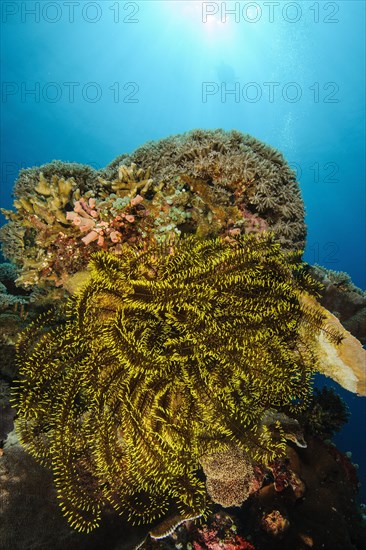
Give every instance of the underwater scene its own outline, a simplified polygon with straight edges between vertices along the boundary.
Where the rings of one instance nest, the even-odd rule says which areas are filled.
[[[0,548],[6,550],[362,550],[366,548],[366,342],[365,51],[365,2],[341,1],[62,0],[1,1],[0,344]]]

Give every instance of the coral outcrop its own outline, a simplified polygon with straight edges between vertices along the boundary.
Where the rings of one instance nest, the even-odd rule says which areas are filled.
[[[21,271],[16,283],[25,287],[39,286],[63,288],[72,274],[86,269],[92,253],[101,248],[119,256],[122,243],[143,242],[147,243],[167,241],[178,235],[192,234],[202,237],[224,235],[229,239],[238,235],[273,230],[284,249],[299,250],[303,248],[306,235],[303,204],[295,175],[279,152],[250,136],[235,132],[198,130],[147,144],[130,154],[119,157],[106,168],[98,171],[86,166],[56,161],[46,165],[21,171],[15,186],[15,211],[2,211],[10,221],[0,231],[4,255],[15,263]]]
[[[6,257],[13,260],[22,272],[17,280],[17,284],[27,287],[37,285],[42,286],[41,277],[47,277],[47,269],[49,268],[51,251],[68,222],[66,216],[66,206],[79,198],[79,189],[76,189],[76,183],[72,178],[67,179],[54,175],[48,181],[41,171],[38,183],[34,188],[33,192],[21,196],[13,202],[17,212],[9,211],[3,211],[7,217],[12,221],[2,229],[2,240],[3,252]]]
[[[130,548],[149,533],[136,548],[157,548],[305,550],[312,547],[327,548],[327,535],[333,550],[359,550],[362,530],[353,500],[358,487],[357,472],[347,456],[325,442],[347,419],[347,410],[332,391],[312,392],[313,373],[322,372],[356,394],[366,395],[366,353],[358,339],[365,343],[366,295],[344,274],[301,263],[306,234],[303,205],[295,175],[279,152],[248,135],[220,130],[197,130],[143,145],[131,154],[123,154],[102,170],[58,161],[21,171],[15,186],[14,210],[3,211],[9,222],[0,230],[3,252],[14,264],[0,264],[0,411],[3,421],[0,432],[0,503],[6,513],[6,526],[0,529],[0,540],[15,549],[16,542],[9,526],[17,509],[17,525],[29,523],[27,507],[39,509],[36,538],[24,527],[18,548],[63,547],[65,537],[69,548],[99,548],[105,525],[110,548]],[[57,498],[71,526],[86,533],[101,525],[94,538],[85,538],[60,522]],[[11,431],[15,412],[11,405],[18,407],[16,423],[23,450]],[[47,506],[43,507],[31,494],[36,483]],[[218,507],[232,508],[240,526]],[[118,531],[130,535],[127,542],[118,540]],[[53,518],[59,541],[47,520]],[[16,495],[27,493],[24,506]],[[52,471],[45,474],[38,463]]]
[[[151,167],[151,174],[155,181],[168,182],[180,175],[185,174],[187,183],[197,193],[218,224],[223,224],[223,215],[228,218],[230,205],[236,206],[243,215],[234,217],[233,223],[240,221],[239,228],[244,225],[244,233],[247,217],[251,226],[253,215],[257,216],[259,226],[263,224],[277,235],[284,247],[301,249],[304,245],[306,230],[304,222],[304,209],[295,175],[280,152],[249,135],[234,131],[226,132],[222,130],[203,130],[199,129],[180,135],[173,136],[156,142],[149,142],[138,149],[128,157],[123,157],[124,164],[130,161],[143,168]],[[118,158],[107,167],[107,172],[114,174],[121,159]],[[206,228],[207,233],[212,234],[212,229]],[[215,216],[215,206],[220,216]]]
[[[340,550],[364,550],[364,542],[366,538],[366,525],[362,517],[363,508],[359,509],[356,503],[357,487],[354,468],[347,457],[332,446],[316,438],[310,437],[307,449],[287,446],[285,457],[272,466],[273,476],[239,508],[216,512],[199,521],[182,523],[177,529],[161,541],[148,538],[138,547],[142,550],[173,550],[177,548],[196,548],[200,550],[210,548],[216,550],[228,548],[232,550],[242,548],[265,550],[305,550],[309,549]]]

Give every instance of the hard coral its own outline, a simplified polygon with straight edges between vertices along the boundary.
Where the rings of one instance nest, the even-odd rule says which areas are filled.
[[[17,266],[21,268],[21,273],[16,282],[26,287],[39,283],[45,269],[50,266],[50,250],[59,235],[65,233],[69,224],[66,217],[66,207],[79,197],[79,192],[73,179],[65,179],[54,175],[48,181],[41,171],[38,184],[34,189],[34,194],[22,196],[13,203],[18,211],[2,211],[11,222],[1,230],[1,235],[4,255],[14,261]],[[20,243],[18,247],[13,248],[13,242]]]
[[[41,173],[46,180],[51,180],[55,175],[66,180],[72,179],[75,183],[75,189],[79,189],[81,194],[91,190],[95,192],[101,187],[98,181],[98,172],[89,166],[76,163],[57,161],[52,162],[39,166],[20,170],[19,176],[14,187],[14,195],[18,200],[22,197],[28,198],[34,196],[36,188],[39,184]]]
[[[69,277],[79,271],[85,270],[89,262],[91,254],[99,248],[107,249],[111,252],[118,254],[121,242],[135,242],[139,237],[142,242],[153,223],[151,216],[147,222],[147,209],[140,204],[144,199],[135,192],[144,186],[139,173],[126,169],[119,180],[119,195],[100,192],[100,199],[95,199],[92,190],[81,196],[73,177],[66,180],[53,175],[49,181],[40,172],[38,185],[34,187],[35,194],[24,196],[14,202],[17,212],[3,211],[11,222],[1,230],[4,254],[14,260],[21,269],[21,273],[17,280],[18,284],[28,287],[36,284],[41,287],[67,287]],[[21,243],[14,251],[13,242]],[[126,173],[131,177],[126,182]],[[115,182],[111,182],[112,188],[116,187]],[[104,183],[99,181],[101,190]],[[101,198],[106,193],[106,199]]]
[[[207,491],[213,501],[220,504],[225,507],[239,506],[248,498],[250,494],[256,491],[260,488],[263,477],[258,469],[254,469],[252,462],[243,450],[230,444],[227,450],[223,450],[218,452],[204,455],[199,459],[206,476],[206,485]]]
[[[303,308],[300,297],[306,292],[316,292],[316,287],[294,254],[284,254],[272,234],[250,235],[228,244],[222,239],[201,240],[193,237],[162,247],[142,249],[125,245],[120,258],[100,251],[93,257],[89,282],[68,303],[65,319],[49,331],[50,319],[38,320],[24,335],[18,347],[19,381],[15,396],[18,413],[18,429],[24,446],[41,462],[52,467],[61,505],[71,524],[79,529],[90,530],[98,525],[103,507],[108,503],[133,522],[147,522],[164,514],[170,502],[175,502],[181,514],[200,515],[206,506],[205,487],[197,472],[201,455],[218,452],[234,444],[253,460],[267,462],[284,453],[285,437],[280,421],[276,421],[276,436],[261,422],[265,409],[285,407],[292,411],[302,410],[308,400],[312,374],[317,365],[312,343],[319,331],[327,330],[317,306]],[[337,340],[337,333],[327,333],[329,338]]]

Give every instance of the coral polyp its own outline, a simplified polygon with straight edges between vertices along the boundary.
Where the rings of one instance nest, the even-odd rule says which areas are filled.
[[[123,244],[119,257],[100,250],[92,258],[90,279],[68,303],[56,323],[50,314],[29,327],[18,345],[19,379],[14,398],[18,411],[17,429],[23,444],[36,459],[52,468],[62,509],[72,525],[81,530],[90,530],[97,526],[104,506],[110,505],[132,522],[149,522],[164,515],[170,505],[174,504],[182,515],[197,516],[205,511],[208,499],[203,478],[198,474],[201,456],[237,448],[252,460],[266,464],[285,452],[285,434],[280,422],[270,431],[262,421],[265,411],[271,408],[291,414],[307,406],[313,373],[317,364],[312,342],[322,329],[332,341],[340,336],[327,330],[320,306],[305,306],[301,296],[317,292],[317,287],[299,260],[300,253],[284,253],[273,234],[263,233],[227,240],[223,238],[203,239],[192,237],[146,249]]]

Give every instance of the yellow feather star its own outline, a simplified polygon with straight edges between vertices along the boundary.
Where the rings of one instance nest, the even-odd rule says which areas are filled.
[[[108,503],[133,523],[150,522],[164,515],[173,503],[182,515],[198,516],[207,508],[205,485],[198,473],[200,456],[229,444],[243,449],[252,459],[266,463],[284,452],[284,435],[275,438],[260,422],[264,412],[272,407],[292,413],[306,405],[316,364],[313,341],[325,322],[320,309],[305,307],[299,298],[305,291],[315,295],[318,289],[295,254],[284,254],[271,233],[243,237],[229,243],[219,238],[202,240],[192,236],[173,245],[143,251],[126,245],[119,258],[99,251],[92,259],[90,279],[77,295],[69,300],[62,318],[44,317],[25,332],[18,347],[19,381],[13,398],[18,410],[17,428],[23,444],[40,462],[52,468],[61,506],[71,525],[80,530],[89,531],[98,525],[103,509]]]

